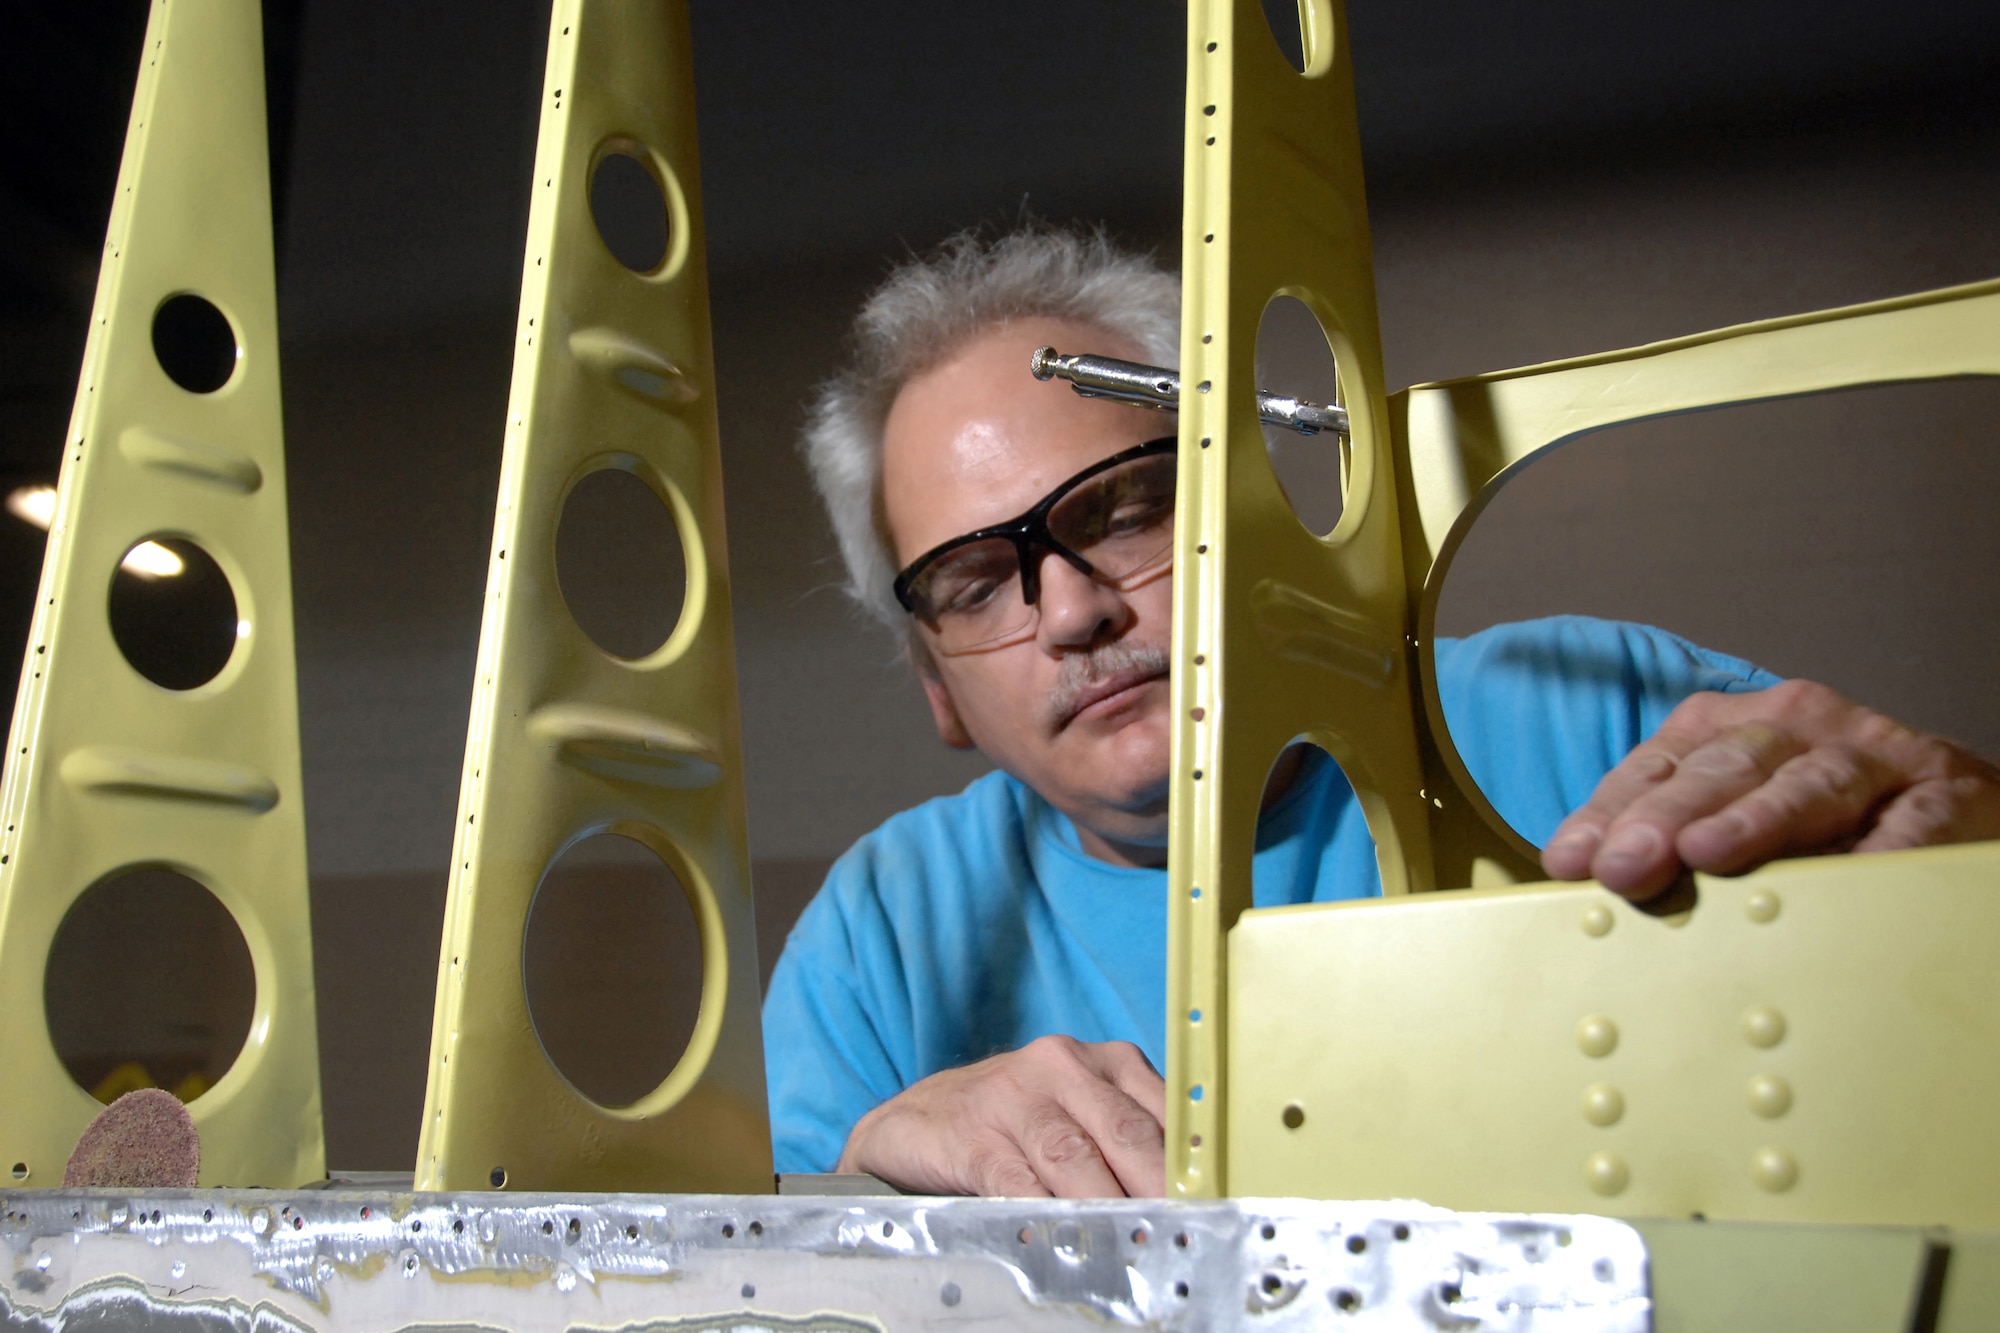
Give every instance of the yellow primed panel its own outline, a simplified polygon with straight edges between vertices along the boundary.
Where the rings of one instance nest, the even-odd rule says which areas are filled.
[[[56,1186],[74,1143],[101,1106],[68,1077],[51,1046],[43,1009],[44,960],[66,909],[96,880],[134,865],[168,866],[205,884],[236,918],[255,966],[257,1000],[248,1039],[230,1071],[189,1107],[202,1138],[201,1185],[292,1187],[325,1177],[299,756],[259,4],[248,0],[156,0],[151,13],[9,747],[0,807],[0,1069],[0,1166],[27,1165],[26,1186]],[[195,541],[228,573],[241,623],[233,658],[213,681],[185,693],[159,688],[130,668],[112,637],[106,607],[115,568],[132,543],[162,533]],[[230,319],[241,351],[232,379],[213,394],[190,394],[165,376],[152,351],[153,314],[166,298],[187,291],[208,299]]]
[[[1475,854],[1523,874],[1527,860],[1454,798],[1415,729],[1413,606],[1382,373],[1369,238],[1344,21],[1336,5],[1309,0],[1307,74],[1294,73],[1272,40],[1258,0],[1199,0],[1190,6],[1176,591],[1170,893],[1167,1140],[1169,1190],[1182,1197],[1224,1192],[1224,1034],[1232,1030],[1223,978],[1224,932],[1248,903],[1256,808],[1269,768],[1288,741],[1304,735],[1328,748],[1350,777],[1377,841],[1384,888],[1391,894],[1435,887],[1433,821],[1456,858],[1443,875],[1468,883]],[[1310,534],[1293,514],[1273,473],[1255,411],[1253,365],[1257,324],[1270,297],[1292,294],[1313,310],[1329,336],[1352,425],[1351,466],[1342,520],[1326,540]]]
[[[1642,1219],[1633,1221],[1646,1243],[1653,1302],[1653,1333],[1743,1333],[1747,1330],[1810,1330],[1814,1333],[1907,1333],[1932,1327],[1919,1321],[1926,1270],[1938,1240],[1917,1229],[1780,1225]],[[1981,1238],[1951,1237],[1951,1291],[1959,1284],[1961,1246]]]
[[[2000,1226],[2000,1155],[1993,1150],[1992,1109],[2000,1099],[2000,977],[1991,948],[2000,933],[2000,844],[1977,844],[1893,854],[1787,861],[1740,879],[1697,878],[1698,903],[1685,918],[1649,917],[1596,886],[1515,888],[1247,913],[1232,934],[1230,964],[1237,1019],[1257,1025],[1232,1043],[1232,1190],[1328,1197],[1413,1196],[1453,1208],[1986,1228]],[[1304,1112],[1298,1128],[1284,1127],[1287,1106]]]
[[[1935,1333],[1985,1333],[1993,1326],[1995,1309],[2000,1309],[2000,1235],[1988,1233],[1977,1235],[1952,1235],[1946,1283],[1939,1309]]]
[[[417,1170],[418,1189],[485,1189],[499,1167],[510,1189],[768,1192],[773,1188],[749,882],[687,21],[684,5],[642,0],[557,0],[552,17],[506,441],[439,977],[430,1077]],[[659,852],[690,891],[705,953],[702,1008],[688,1052],[663,1084],[632,1107],[608,1110],[583,1098],[546,1060],[529,1020],[522,980],[523,929],[541,873],[575,840],[602,830],[629,835]],[[682,620],[661,650],[633,663],[607,657],[572,622],[557,586],[553,542],[563,503],[576,481],[605,466],[626,468],[659,491],[681,528],[690,580]],[[599,240],[589,206],[590,167],[611,146],[650,158],[670,200],[669,256],[657,274],[627,271]]]

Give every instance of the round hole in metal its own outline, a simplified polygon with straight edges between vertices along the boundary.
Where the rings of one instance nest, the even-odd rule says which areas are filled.
[[[1258,389],[1324,406],[1340,402],[1340,379],[1327,335],[1313,312],[1299,298],[1280,294],[1267,303],[1259,324],[1255,357]],[[1317,536],[1331,532],[1342,515],[1348,451],[1341,437],[1330,430],[1305,436],[1268,423],[1262,428],[1268,454],[1285,496],[1303,525]]]
[[[583,477],[567,496],[557,530],[555,549],[556,572],[563,599],[577,625],[601,650],[627,660],[645,657],[663,645],[679,620],[687,596],[687,557],[674,515],[660,495],[634,472],[608,466]]]
[[[211,302],[194,293],[182,293],[170,297],[156,310],[152,327],[152,345],[161,368],[178,386],[192,393],[207,394],[221,388],[231,379],[242,351],[228,318]]]
[[[666,194],[651,164],[631,152],[614,150],[599,158],[590,180],[590,208],[601,239],[615,258],[626,267],[642,274],[656,273],[665,263],[670,247],[670,224]]]
[[[161,1087],[190,1102],[223,1077],[246,1041],[254,1013],[257,980],[248,947],[234,917],[207,888],[189,876],[163,867],[140,867],[114,873],[88,888],[67,911],[52,942],[43,981],[45,1011],[55,1052],[75,1082],[105,1104],[138,1088]]]
[[[624,835],[603,833],[574,842],[546,870],[531,905],[524,940],[524,977],[531,1022],[550,1062],[583,1095],[603,1106],[627,1106],[653,1091],[674,1068],[694,1032],[702,995],[702,949],[696,915],[678,875],[648,846]]]
[[[156,536],[132,545],[113,574],[108,599],[108,612],[113,638],[130,665],[150,682],[175,691],[195,688],[213,679],[228,663],[248,625],[238,620],[238,605],[226,573],[202,547],[184,538]]]
[[[1272,36],[1282,54],[1295,71],[1304,73],[1306,62],[1300,0],[1263,0],[1262,8]]]

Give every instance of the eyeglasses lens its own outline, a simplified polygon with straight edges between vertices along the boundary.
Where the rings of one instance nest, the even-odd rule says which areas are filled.
[[[1176,466],[1173,454],[1138,458],[1090,478],[1063,497],[1047,516],[1051,536],[1063,547],[1083,557],[1101,580],[1116,581],[1146,569],[1164,557],[1172,546]]]
[[[1172,549],[1176,461],[1171,453],[1135,459],[1090,477],[1062,496],[1047,514],[1047,530],[1054,543],[1088,563],[1097,579],[1112,584],[1164,563]],[[1030,627],[1037,614],[1034,606],[1024,600],[1017,547],[1011,538],[996,537],[955,548],[926,567],[910,590],[924,620],[935,629],[946,652],[964,650],[1000,640]]]

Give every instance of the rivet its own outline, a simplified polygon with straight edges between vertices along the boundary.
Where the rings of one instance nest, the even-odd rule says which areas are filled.
[[[1753,1159],[1751,1175],[1754,1181],[1760,1188],[1775,1193],[1786,1191],[1796,1183],[1798,1174],[1797,1162],[1791,1154],[1781,1149],[1766,1147],[1758,1151]]]
[[[1624,1099],[1619,1090],[1609,1084],[1597,1083],[1584,1089],[1582,1101],[1582,1111],[1585,1119],[1595,1126],[1605,1127],[1617,1123],[1622,1117],[1625,1107]]]
[[[1585,909],[1581,916],[1582,929],[1589,937],[1600,938],[1611,932],[1614,924],[1614,919],[1610,909],[1602,904],[1593,904]]]
[[[1601,1058],[1610,1054],[1616,1047],[1619,1035],[1616,1026],[1609,1018],[1602,1015],[1589,1015],[1578,1022],[1575,1035],[1579,1049],[1586,1055],[1593,1058]]]
[[[1587,1184],[1592,1191],[1602,1196],[1611,1196],[1621,1193],[1629,1184],[1629,1170],[1621,1158],[1609,1152],[1597,1152],[1585,1160],[1584,1175]]]
[[[1750,1107],[1757,1115],[1767,1118],[1774,1118],[1784,1115],[1792,1106],[1792,1092],[1787,1081],[1781,1077],[1770,1075],[1759,1075],[1752,1078],[1748,1087],[1748,1099]]]
[[[1761,1048],[1775,1047],[1786,1035],[1786,1023],[1780,1012],[1768,1006],[1755,1006],[1745,1011],[1742,1020],[1742,1031],[1745,1039],[1749,1044]]]
[[[1746,914],[1752,922],[1761,924],[1772,922],[1780,913],[1780,901],[1777,895],[1769,890],[1758,890],[1748,897],[1745,904]]]

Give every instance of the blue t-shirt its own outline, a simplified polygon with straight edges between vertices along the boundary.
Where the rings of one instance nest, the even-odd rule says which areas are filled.
[[[1166,872],[1113,865],[1084,853],[1072,823],[1019,781],[994,771],[964,789],[893,817],[846,852],[791,932],[764,1005],[764,1030],[778,1171],[831,1171],[859,1117],[919,1079],[1059,1032],[1087,1042],[1129,1040],[1164,1069]],[[1519,832],[1539,846],[1609,770],[1684,698],[1699,691],[1747,692],[1778,683],[1769,673],[1649,627],[1559,616],[1436,643],[1438,688],[1455,744],[1482,789]],[[1376,896],[1381,892],[1374,847],[1357,800],[1338,766],[1321,757],[1261,819],[1253,865],[1253,902],[1259,907]]]

